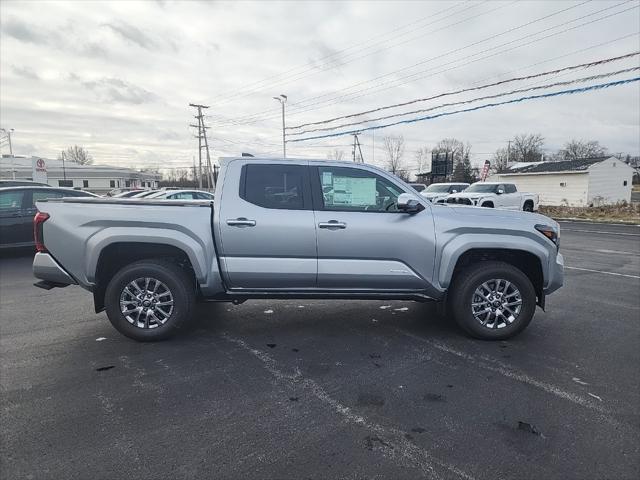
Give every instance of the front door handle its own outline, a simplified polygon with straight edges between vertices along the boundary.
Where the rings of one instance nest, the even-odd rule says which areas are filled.
[[[318,225],[319,228],[328,229],[345,229],[347,226],[347,224],[343,222],[339,222],[335,220],[330,220],[332,221],[324,222],[320,222]]]
[[[252,227],[256,225],[256,221],[254,220],[250,220],[246,218],[242,217],[240,217],[236,219],[229,219],[226,221],[227,225],[231,226],[248,227]]]

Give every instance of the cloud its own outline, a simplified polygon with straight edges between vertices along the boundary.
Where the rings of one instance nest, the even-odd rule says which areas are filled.
[[[11,69],[15,75],[19,76],[23,78],[35,80],[40,80],[39,76],[31,67],[27,66],[23,66],[11,65]]]
[[[145,89],[117,78],[108,78],[106,77],[95,80],[85,81],[81,81],[82,85],[96,94],[101,101],[130,104],[142,104],[155,102],[159,99],[158,95]],[[69,74],[72,79],[80,78],[74,74]]]
[[[158,43],[153,38],[134,26],[123,22],[116,23],[107,23],[103,25],[126,41],[141,48],[149,50],[153,50],[158,48]]]
[[[313,64],[314,67],[323,70],[338,69],[344,65],[340,51],[332,48],[325,43],[317,40],[316,40],[311,43],[310,49],[314,51],[314,55],[309,57],[309,62]]]
[[[45,45],[51,40],[49,33],[42,29],[24,23],[14,18],[11,18],[2,24],[2,32],[7,35],[23,42]]]

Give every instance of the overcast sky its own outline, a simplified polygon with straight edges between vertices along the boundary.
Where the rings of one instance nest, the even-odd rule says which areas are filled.
[[[1,124],[13,130],[13,153],[51,157],[72,144],[86,147],[98,163],[137,167],[185,167],[197,153],[197,141],[188,125],[194,121],[190,102],[212,105],[207,111],[212,157],[249,153],[276,156],[281,153],[280,106],[272,97],[281,93],[288,96],[287,124],[297,125],[509,78],[640,51],[640,1],[611,2],[415,1],[234,2],[158,1],[71,2],[3,1],[0,5]],[[597,139],[611,151],[640,154],[640,82],[604,90],[495,107],[362,134],[364,160],[384,164],[383,135],[403,135],[406,141],[405,161],[413,167],[416,148],[431,147],[441,138],[454,137],[471,144],[474,163],[482,161],[517,133],[542,133],[549,153],[571,138]],[[624,61],[412,105],[407,111],[526,87],[564,81],[639,66],[638,56]],[[288,144],[288,156],[325,158],[335,148],[351,155],[351,136]],[[640,76],[637,71],[574,85],[580,86]],[[433,114],[464,108],[459,106],[438,108]]]

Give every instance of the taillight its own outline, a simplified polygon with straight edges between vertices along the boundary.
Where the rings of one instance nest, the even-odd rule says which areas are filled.
[[[48,252],[44,244],[43,231],[43,225],[46,220],[50,218],[50,214],[43,212],[38,212],[35,216],[33,222],[33,227],[35,244],[37,252]]]

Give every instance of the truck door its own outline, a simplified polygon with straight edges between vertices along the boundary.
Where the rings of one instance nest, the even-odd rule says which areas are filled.
[[[433,275],[435,248],[433,220],[429,207],[413,216],[397,210],[397,197],[406,190],[388,178],[367,168],[315,165],[310,168],[316,213],[318,252],[318,286],[323,289],[420,291],[428,287]]]
[[[505,193],[503,195],[505,202],[504,207],[513,210],[522,210],[521,199],[521,194],[517,190],[515,184],[504,184]]]
[[[258,163],[235,159],[227,165],[219,206],[216,210],[219,239],[219,253],[226,279],[231,288],[242,289],[302,289],[316,286],[317,267],[316,232],[311,196],[308,165],[276,163],[265,161]]]
[[[494,208],[511,208],[510,203],[510,197],[506,191],[505,184],[500,184],[496,186],[495,191]],[[503,193],[497,193],[501,191]]]

